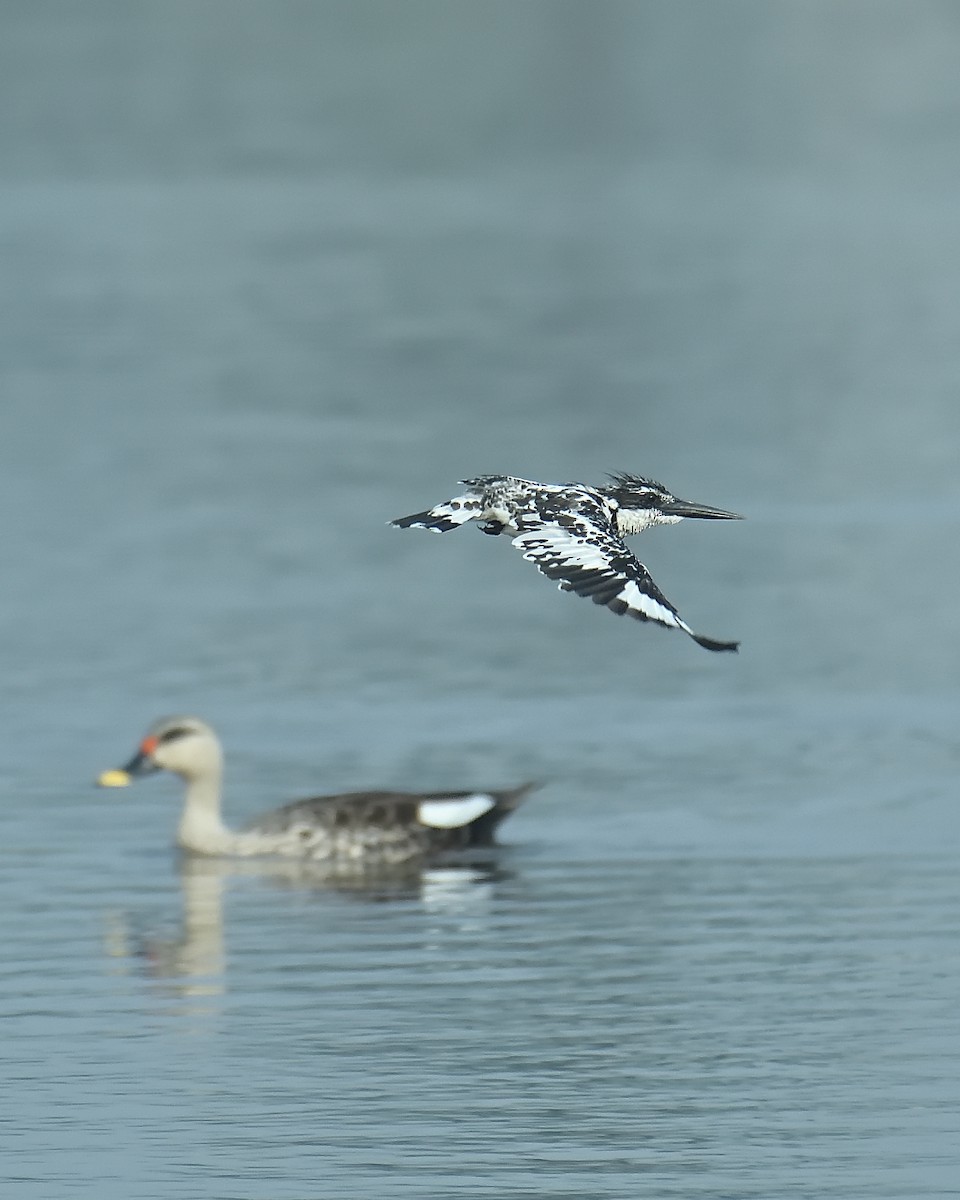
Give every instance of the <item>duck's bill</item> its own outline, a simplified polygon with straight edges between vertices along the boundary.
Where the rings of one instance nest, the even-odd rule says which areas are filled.
[[[675,498],[661,506],[665,515],[683,518],[714,519],[722,520],[731,519],[744,519],[741,514],[719,508]]]
[[[120,769],[112,769],[102,772],[96,781],[98,786],[116,788],[129,786],[132,781],[131,777],[127,771]]]
[[[124,787],[129,785],[133,780],[156,772],[160,769],[151,756],[141,748],[137,752],[129,762],[119,769],[114,769],[103,772],[98,778],[97,782],[99,786],[108,787]]]

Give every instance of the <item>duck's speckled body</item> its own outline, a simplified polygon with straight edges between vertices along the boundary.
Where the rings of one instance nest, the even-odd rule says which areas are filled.
[[[194,717],[171,717],[158,720],[148,731],[133,758],[122,769],[104,772],[98,782],[103,786],[126,786],[132,779],[164,769],[179,775],[187,784],[185,800],[177,831],[177,844],[185,850],[201,854],[245,857],[271,855],[328,862],[359,861],[389,865],[492,844],[497,825],[519,804],[534,785],[529,784],[510,790],[436,793],[364,792],[324,796],[296,801],[266,813],[235,832],[223,823],[220,810],[223,755],[219,740],[210,726]]]

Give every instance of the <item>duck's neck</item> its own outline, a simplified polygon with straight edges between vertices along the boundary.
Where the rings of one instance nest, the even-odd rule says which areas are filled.
[[[177,843],[184,849],[203,854],[220,854],[229,853],[233,850],[236,837],[223,823],[220,810],[221,790],[221,771],[217,769],[187,780],[185,801],[177,831]]]

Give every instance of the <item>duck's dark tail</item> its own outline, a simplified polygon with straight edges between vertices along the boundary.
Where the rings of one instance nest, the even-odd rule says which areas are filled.
[[[489,811],[474,820],[469,827],[471,846],[492,845],[495,841],[495,834],[498,827],[526,798],[533,791],[542,786],[539,782],[530,781],[512,789],[490,792],[497,802]]]

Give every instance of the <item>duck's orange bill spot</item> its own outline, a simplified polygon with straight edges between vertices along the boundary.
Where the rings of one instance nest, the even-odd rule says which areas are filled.
[[[140,746],[141,752],[146,755],[152,755],[159,743],[158,738],[154,736],[150,736],[143,739]]]

